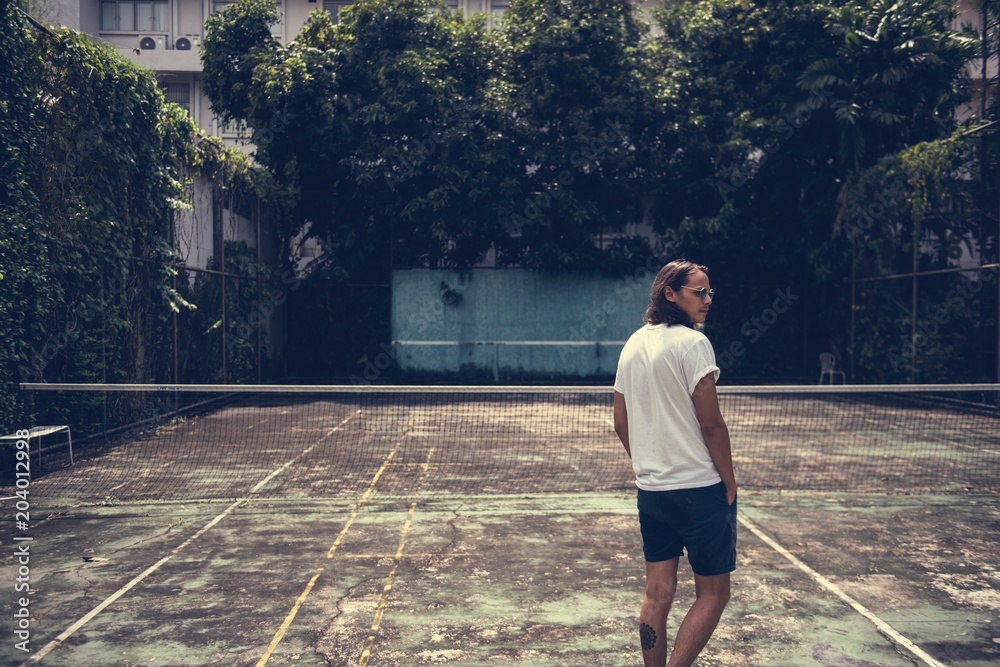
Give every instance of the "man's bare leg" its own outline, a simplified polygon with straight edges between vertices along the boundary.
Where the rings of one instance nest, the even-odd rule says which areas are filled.
[[[715,629],[729,600],[730,594],[730,573],[711,576],[702,576],[695,574],[696,600],[681,623],[674,644],[674,649],[670,657],[669,667],[689,667],[704,648]]]
[[[639,631],[645,667],[664,667],[666,663],[667,649],[666,622],[676,591],[677,580],[678,558],[656,562],[646,562],[646,587],[639,620]]]

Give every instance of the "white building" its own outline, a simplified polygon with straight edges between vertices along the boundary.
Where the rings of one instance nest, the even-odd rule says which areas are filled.
[[[124,56],[145,67],[155,70],[169,100],[185,107],[202,130],[208,134],[221,137],[229,145],[245,145],[239,139],[237,128],[224,126],[218,122],[202,89],[203,73],[200,57],[205,21],[211,13],[225,9],[230,0],[54,0],[54,5],[39,11],[39,17],[51,23],[82,31],[114,44]],[[330,12],[335,21],[342,7],[352,4],[352,0],[277,0],[280,22],[271,28],[278,41],[290,42],[300,30],[313,10],[322,9]],[[445,3],[466,13],[489,12],[496,22],[509,5],[508,0],[450,0]]]

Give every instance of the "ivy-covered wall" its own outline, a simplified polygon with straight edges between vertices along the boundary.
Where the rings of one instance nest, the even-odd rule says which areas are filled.
[[[76,31],[34,28],[14,6],[5,2],[0,10],[0,191],[0,336],[0,429],[23,428],[27,406],[17,385],[22,382],[161,382],[174,380],[176,345],[186,343],[181,364],[208,378],[222,364],[218,350],[204,339],[222,339],[220,295],[180,274],[172,227],[176,211],[190,206],[193,179],[207,179],[218,196],[228,202],[253,200],[259,173],[245,155],[201,134],[184,109],[165,101],[154,73],[132,64],[110,47]],[[256,254],[241,248],[232,250],[224,268],[242,278],[227,278],[228,320],[242,322],[239,304],[248,304],[267,283]],[[230,382],[257,377],[244,345],[235,345]]]
[[[13,387],[17,380],[16,367],[27,355],[26,337],[32,320],[39,312],[38,296],[42,283],[43,262],[41,252],[44,246],[41,232],[39,202],[29,183],[33,180],[34,166],[32,158],[39,135],[34,126],[36,100],[39,93],[38,78],[41,67],[40,55],[31,47],[33,43],[27,23],[18,15],[14,6],[4,1],[0,6],[0,339],[4,344],[0,346],[0,424],[8,429],[23,407]]]

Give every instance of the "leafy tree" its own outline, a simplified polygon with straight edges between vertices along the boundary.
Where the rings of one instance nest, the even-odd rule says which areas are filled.
[[[205,72],[224,73],[224,76],[206,76],[203,81],[203,90],[212,102],[215,114],[224,122],[248,119],[253,107],[252,95],[254,86],[253,75],[257,65],[266,65],[279,49],[278,43],[274,38],[268,27],[278,19],[275,3],[266,1],[232,3],[221,13],[213,13],[206,22],[206,32],[202,52],[202,61]]]
[[[683,159],[659,203],[659,227],[680,246],[731,257],[766,280],[793,273],[824,278],[843,272],[820,250],[829,244],[839,190],[861,163],[840,159],[856,132],[843,126],[852,117],[868,135],[864,165],[911,145],[951,133],[950,112],[962,101],[963,65],[970,54],[968,41],[950,29],[950,2],[847,4],[838,0],[805,3],[708,0],[663,9],[657,16],[663,32],[656,54],[665,79],[660,88],[675,88],[677,105],[670,121],[680,129]],[[860,35],[865,25],[878,24],[876,16],[885,19],[875,37]],[[844,92],[852,80],[860,87],[855,100]],[[856,107],[866,109],[859,117],[848,112]],[[862,23],[848,30],[850,20]],[[747,258],[748,251],[763,261]]]
[[[956,16],[956,5],[949,0],[924,0],[902,3],[889,0],[854,2],[832,11],[826,22],[827,30],[840,42],[835,54],[815,61],[807,67],[799,79],[800,87],[826,98],[840,129],[840,159],[853,170],[873,164],[880,156],[896,152],[907,146],[947,134],[955,107],[967,99],[968,74],[965,65],[978,49],[974,35],[957,33],[950,27]]]
[[[315,347],[327,366],[320,373],[349,375],[365,354],[378,354],[378,342],[388,339],[389,314],[388,283],[391,269],[415,266],[468,267],[480,260],[503,227],[497,204],[499,187],[513,170],[500,113],[495,106],[502,97],[493,77],[498,49],[483,17],[467,21],[423,0],[363,0],[343,10],[335,26],[326,12],[314,11],[295,41],[283,47],[273,43],[266,28],[273,11],[267,0],[245,0],[209,21],[204,58],[210,98],[220,114],[246,122],[256,146],[256,157],[287,191],[292,206],[282,233],[286,241],[299,233],[320,240],[324,262],[289,295],[290,331],[297,345]],[[291,373],[317,373],[317,363]],[[241,85],[239,96],[225,93]]]
[[[829,237],[835,194],[844,170],[829,162],[831,143],[823,98],[804,93],[796,84],[804,63],[834,51],[834,42],[823,28],[824,3],[755,2],[709,0],[664,7],[656,16],[662,31],[653,54],[660,77],[659,90],[671,91],[663,133],[675,132],[679,145],[656,202],[653,221],[677,251],[709,259],[722,273],[764,283],[787,281],[789,276],[812,275],[810,251]]]
[[[615,265],[649,251],[642,242],[620,236],[620,230],[643,219],[643,187],[656,179],[644,163],[662,147],[652,117],[656,113],[642,42],[645,30],[628,0],[521,0],[513,2],[500,32],[487,30],[484,17],[463,20],[421,0],[362,0],[344,11],[337,26],[323,12],[315,12],[293,44],[276,47],[267,30],[272,8],[263,0],[247,0],[211,20],[205,45],[206,89],[223,115],[247,121],[261,161],[298,193],[294,227],[310,222],[309,233],[322,238],[332,266],[347,277],[383,272],[392,266],[472,266],[493,247],[501,264],[553,269]],[[598,243],[605,233],[610,240],[603,252]]]
[[[622,263],[647,256],[650,249],[637,239],[620,236],[623,229],[643,221],[643,194],[649,183],[656,181],[649,160],[663,148],[654,120],[657,109],[643,40],[649,28],[637,18],[633,4],[627,0],[514,0],[504,18],[502,62],[518,170],[509,186],[510,209],[506,219],[515,237],[498,239],[501,262],[547,269],[623,268]],[[617,240],[610,245],[610,252],[598,242],[605,233]]]
[[[219,112],[248,123],[259,159],[297,195],[290,236],[308,222],[307,233],[321,239],[332,268],[344,278],[386,279],[390,266],[472,264],[489,248],[489,229],[500,224],[491,199],[496,160],[490,145],[500,139],[494,116],[484,104],[494,98],[487,85],[494,51],[483,20],[467,21],[432,9],[425,0],[369,0],[344,9],[336,26],[325,11],[315,11],[296,40],[284,48],[273,45],[266,26],[273,17],[271,2],[247,0],[209,21],[205,49],[206,89]],[[238,87],[239,95],[223,93]]]
[[[849,73],[870,66],[875,73],[897,64],[896,76],[908,77],[912,85],[893,85],[892,109],[899,121],[885,126],[865,119],[863,126],[870,133],[862,166],[909,145],[951,132],[950,121],[942,121],[961,99],[963,40],[947,25],[950,15],[937,4],[920,3],[926,11],[911,10],[900,2],[892,12],[880,2],[850,3],[837,0],[803,3],[773,1],[707,0],[665,7],[656,15],[663,34],[653,51],[663,78],[659,89],[676,91],[665,120],[678,130],[680,148],[675,173],[666,177],[654,211],[655,223],[677,252],[695,256],[713,265],[715,280],[738,286],[747,281],[776,285],[795,284],[808,302],[805,326],[815,347],[803,353],[806,360],[831,348],[847,352],[850,323],[850,243],[836,233],[835,216],[857,165],[842,159],[843,120],[837,116],[844,93],[834,80],[819,78],[820,64]],[[838,17],[875,14],[881,8],[895,28],[883,32],[879,49],[844,50],[845,36],[837,24]],[[742,341],[739,323],[752,320],[753,309],[729,319],[715,317],[716,339]],[[888,106],[891,97],[872,94],[883,82],[871,81],[864,94]],[[791,349],[800,343],[794,336],[784,347]]]

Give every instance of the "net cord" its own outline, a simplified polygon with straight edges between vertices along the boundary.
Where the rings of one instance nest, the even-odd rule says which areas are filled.
[[[322,393],[339,394],[395,394],[400,393],[423,394],[493,394],[508,393],[531,394],[578,394],[611,393],[614,387],[606,385],[589,386],[473,385],[286,385],[126,384],[46,383],[20,383],[20,388],[25,391],[52,391],[137,392],[173,391],[203,393],[291,393],[314,394]],[[716,387],[719,394],[845,393],[930,393],[941,392],[1000,391],[1000,383],[971,383],[967,384],[890,384],[836,385],[737,385]]]

